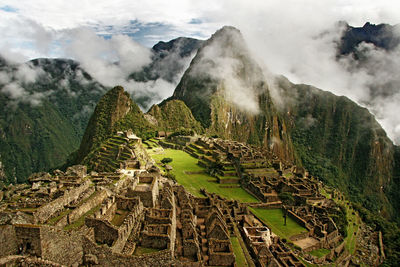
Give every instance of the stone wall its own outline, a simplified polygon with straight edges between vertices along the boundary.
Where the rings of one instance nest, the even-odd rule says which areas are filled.
[[[13,226],[11,225],[0,225],[0,257],[3,257],[9,255],[16,254],[18,249],[17,245],[16,234]]]
[[[64,195],[49,203],[37,209],[34,213],[34,217],[35,223],[43,223],[53,216],[55,213],[63,209],[67,205],[72,202],[78,199],[81,194],[86,190],[88,189],[91,182],[88,180],[78,187],[65,191]]]
[[[27,254],[38,256],[42,255],[41,245],[40,226],[36,225],[26,224],[19,224],[15,225],[15,230],[18,250],[22,253]]]
[[[304,227],[305,228],[309,229],[307,222],[301,218],[293,212],[289,210],[287,210],[289,216],[294,220],[300,225]]]
[[[72,231],[70,232],[59,229],[53,227],[45,226],[41,226],[41,237],[42,257],[43,259],[52,261],[63,265],[70,266],[77,263],[80,264],[82,263],[83,250],[82,245],[82,234],[78,231]]]
[[[304,233],[298,234],[291,236],[290,235],[290,240],[293,241],[295,241],[309,237],[310,233],[308,232]]]
[[[129,266],[133,267],[158,266],[162,267],[167,266],[171,266],[174,262],[171,250],[164,250],[159,252],[146,254],[141,256],[129,256],[118,253],[113,253],[110,247],[103,246],[99,246],[87,238],[84,238],[83,243],[84,254],[88,255],[97,262],[98,265],[103,266],[109,266],[122,267]]]
[[[95,196],[88,200],[69,214],[68,213],[68,218],[67,220],[69,224],[73,223],[74,222],[87,212],[91,210],[93,208],[102,203],[104,199],[108,196],[107,192],[104,190],[98,192]]]
[[[90,218],[85,218],[85,222],[86,226],[95,228],[95,241],[103,244],[106,244],[111,247],[118,238],[119,236],[118,229],[105,220]]]
[[[157,200],[158,194],[159,192],[158,181],[157,177],[140,177],[140,183],[149,183],[149,190],[144,191],[133,189],[133,191],[128,190],[127,196],[130,197],[134,197],[138,196],[143,203],[145,207],[155,207]]]
[[[114,197],[108,199],[104,204],[103,202],[104,210],[100,209],[100,214],[96,213],[93,218],[85,218],[85,222],[86,226],[94,228],[94,232],[95,240],[100,243],[105,244],[112,248],[112,252],[121,252],[123,249],[131,233],[132,229],[136,229],[140,226],[143,216],[143,203],[137,198]],[[130,211],[120,226],[116,227],[109,222],[115,214],[116,208]],[[107,214],[112,211],[113,216]]]

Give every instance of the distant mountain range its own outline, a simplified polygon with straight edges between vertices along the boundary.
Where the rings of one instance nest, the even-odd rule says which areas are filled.
[[[110,88],[103,85],[96,81],[81,67],[79,63],[68,59],[36,59],[23,64],[15,64],[8,62],[0,56],[0,181],[15,183],[25,182],[30,173],[62,166],[70,154],[78,149],[80,143],[89,120],[96,104],[100,99]],[[171,82],[178,80],[191,59],[191,55],[198,49],[202,41],[189,38],[178,38],[168,42],[160,42],[154,46],[152,62],[140,72],[132,73],[128,78],[137,81],[147,81],[156,80],[160,77]],[[142,106],[147,106],[153,95],[137,96],[133,94],[135,101]],[[19,95],[11,95],[15,91],[19,92]],[[26,80],[27,75],[33,76]]]
[[[392,50],[396,48],[400,43],[400,23],[394,26],[387,24],[382,24],[376,25],[368,22],[362,27],[353,27],[344,22],[343,22],[345,29],[339,47],[339,54],[344,55],[356,52],[356,49],[359,44],[363,42],[375,45],[374,46],[388,50]]]

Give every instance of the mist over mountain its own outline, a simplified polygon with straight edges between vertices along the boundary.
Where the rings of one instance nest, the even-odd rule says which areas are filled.
[[[293,164],[304,167],[326,184],[337,188],[351,199],[371,212],[387,219],[398,220],[400,177],[400,148],[393,143],[399,130],[397,112],[400,99],[399,57],[400,53],[397,26],[366,24],[361,29],[343,25],[342,37],[331,43],[336,49],[335,62],[344,68],[347,77],[353,76],[358,84],[352,96],[367,109],[345,96],[339,96],[309,85],[293,83],[283,76],[273,74],[263,66],[240,31],[234,27],[226,26],[217,31],[206,41],[182,37],[166,42],[158,42],[151,50],[121,36],[108,40],[100,39],[89,31],[76,31],[73,36],[82,38],[69,45],[70,52],[83,61],[78,62],[70,59],[35,59],[23,64],[11,63],[0,57],[0,176],[5,184],[26,182],[26,177],[33,172],[59,167],[67,161],[88,164],[100,156],[102,147],[118,131],[131,129],[142,138],[154,137],[158,131],[194,130],[208,135],[244,142],[261,147],[289,166]],[[107,52],[116,50],[114,60],[97,58],[97,52]],[[86,42],[93,44],[84,49],[79,48]],[[389,131],[384,130],[378,121]],[[94,47],[96,51],[88,51]]]
[[[400,24],[394,25],[383,24],[375,25],[367,22],[363,27],[352,27],[346,24],[344,25],[345,29],[338,45],[338,54],[337,61],[341,63],[345,70],[353,76],[362,89],[355,89],[353,99],[370,110],[376,117],[393,141],[398,144],[399,142],[400,120],[397,115],[399,111],[398,104],[400,100],[400,78],[398,70],[400,69]]]
[[[134,99],[146,112],[152,105],[160,102],[171,95],[176,86],[179,82],[184,72],[200,46],[202,45],[203,41],[191,38],[180,37],[167,42],[161,41],[153,46],[152,50],[153,52],[151,64],[145,66],[139,71],[134,72],[129,75],[128,81],[136,81],[134,89],[129,91]]]
[[[95,80],[74,61],[65,59],[36,59],[23,64],[16,64],[3,61],[0,70],[0,150],[1,160],[5,175],[4,182],[9,183],[24,182],[29,175],[33,172],[49,169],[63,164],[70,153],[74,151],[79,144],[89,118],[98,100],[104,93],[106,88]]]

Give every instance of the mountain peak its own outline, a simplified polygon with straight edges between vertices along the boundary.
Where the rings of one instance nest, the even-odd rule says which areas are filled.
[[[161,41],[154,45],[152,49],[157,53],[161,54],[168,53],[172,51],[177,50],[177,51],[181,57],[185,57],[190,55],[194,50],[197,50],[203,41],[197,39],[191,38],[182,37],[178,37],[178,38],[171,40],[167,42]]]
[[[133,102],[127,92],[125,92],[123,86],[116,86],[110,90],[100,99],[90,119],[81,143],[77,158],[77,162],[79,162],[96,146],[100,143],[113,132],[114,124],[121,119],[133,108],[140,110]]]

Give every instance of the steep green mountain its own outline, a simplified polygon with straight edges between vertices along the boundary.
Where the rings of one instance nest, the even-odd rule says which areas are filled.
[[[394,145],[369,111],[345,97],[335,95],[307,85],[294,85],[281,76],[278,80],[278,86],[283,90],[282,99],[290,100],[285,103],[282,113],[286,115],[287,120],[292,121],[291,130],[292,139],[298,155],[307,169],[327,183],[336,186],[351,197],[353,201],[361,201],[367,209],[378,212],[385,216],[393,215],[392,200],[387,198],[394,166]]]
[[[224,27],[207,40],[197,53],[176,89],[171,99],[180,99],[187,105],[209,135],[217,134],[224,138],[243,141],[271,148],[281,158],[291,160],[303,165],[314,175],[345,192],[355,201],[362,204],[371,211],[378,212],[385,217],[392,218],[398,216],[395,211],[400,202],[395,192],[399,181],[397,168],[396,148],[373,116],[367,109],[361,107],[345,97],[340,97],[306,85],[295,85],[281,77],[273,81],[267,81],[262,71],[251,57],[239,31],[231,27]],[[268,82],[274,85],[275,90],[281,91],[280,101],[271,97]]]
[[[150,109],[146,115],[149,121],[154,123],[154,125],[161,129],[165,131],[172,131],[181,128],[192,129],[196,132],[199,133],[203,132],[203,129],[199,122],[194,118],[190,110],[183,101],[177,100],[172,100],[170,101],[165,101],[158,105],[153,105]]]
[[[96,104],[107,89],[96,81],[75,61],[66,59],[36,59],[24,64],[11,64],[0,56],[0,140],[0,163],[0,180],[6,183],[24,182],[31,173],[57,167],[63,164],[71,153],[78,148],[90,117]],[[153,47],[154,56],[152,62],[140,72],[132,74],[131,78],[140,81],[154,81],[161,78],[169,82],[178,82],[181,74],[189,63],[193,53],[196,52],[202,41],[190,38],[178,38],[167,42],[160,42]],[[134,92],[132,97],[145,108],[152,99],[152,95],[138,95]]]
[[[188,129],[192,129],[199,133],[203,131],[200,123],[195,120],[189,108],[183,102],[178,100],[166,101],[158,105],[154,105],[148,113],[144,114],[135,102],[131,99],[129,94],[120,86],[116,86],[105,94],[100,100],[95,109],[90,119],[84,135],[79,149],[74,156],[74,163],[89,162],[92,158],[87,156],[99,150],[103,146],[107,146],[107,141],[113,138],[117,131],[122,131],[131,130],[137,135],[142,138],[154,137],[157,131],[169,131],[173,132],[183,128]]]
[[[178,99],[183,101],[190,109],[195,117],[206,130],[207,134],[220,136],[226,139],[234,139],[268,147],[283,159],[290,161],[294,160],[292,143],[286,129],[285,123],[277,111],[272,101],[262,70],[251,57],[241,34],[238,30],[232,27],[224,27],[207,40],[198,51],[177,87],[171,99]]]
[[[141,135],[148,131],[152,130],[153,126],[144,118],[144,115],[136,103],[132,101],[129,94],[120,86],[116,86],[105,94],[100,100],[95,109],[90,119],[75,160],[80,163],[88,153],[97,147],[114,133],[119,130],[125,130],[132,129],[136,134]]]
[[[92,79],[89,74],[79,67],[79,64],[71,60],[59,59],[37,59],[24,64],[14,64],[1,60],[0,73],[1,77],[0,82],[0,160],[4,174],[3,181],[7,183],[25,182],[27,177],[33,172],[44,170],[58,166],[64,163],[70,153],[79,147],[80,140],[95,104],[104,92],[105,88]]]

